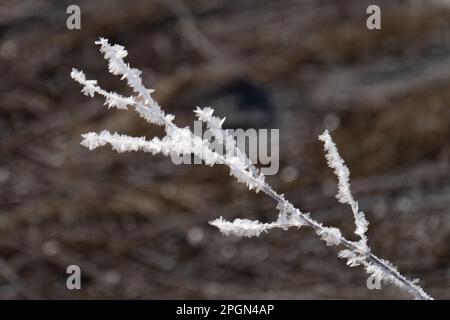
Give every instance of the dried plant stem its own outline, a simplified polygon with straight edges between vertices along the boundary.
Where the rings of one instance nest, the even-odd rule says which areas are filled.
[[[142,137],[131,137],[124,135],[114,134],[104,131],[99,134],[91,132],[83,135],[82,145],[92,149],[109,144],[118,152],[133,151],[141,151],[165,154],[196,155],[208,165],[223,164],[230,168],[230,174],[234,176],[238,182],[245,183],[250,190],[261,191],[275,200],[279,211],[278,219],[271,223],[264,223],[242,219],[235,219],[232,223],[221,218],[209,222],[223,233],[250,237],[255,236],[274,228],[281,228],[285,230],[291,227],[299,228],[304,225],[311,227],[327,245],[341,245],[346,248],[339,252],[339,257],[347,259],[347,265],[352,266],[363,265],[368,273],[380,280],[391,282],[417,299],[433,299],[415,281],[409,280],[399,273],[391,263],[374,255],[367,244],[366,234],[368,223],[350,191],[349,170],[346,166],[327,130],[318,138],[324,142],[328,165],[333,168],[338,180],[338,200],[351,206],[355,222],[355,234],[359,236],[360,241],[351,241],[342,236],[338,228],[324,226],[319,222],[310,217],[309,213],[303,213],[277,192],[266,182],[265,178],[242,151],[237,147],[233,137],[222,128],[223,119],[215,117],[211,108],[197,108],[195,112],[198,119],[205,123],[213,133],[214,138],[233,150],[222,156],[211,147],[211,142],[194,135],[189,128],[179,128],[173,121],[175,116],[165,113],[151,96],[152,90],[145,88],[140,77],[140,71],[129,66],[122,58],[128,54],[124,47],[117,45],[110,45],[105,38],[95,42],[100,45],[100,50],[109,62],[109,71],[115,75],[120,75],[139,96],[124,97],[114,92],[109,92],[100,88],[95,80],[87,80],[83,72],[73,69],[71,77],[84,86],[81,92],[92,97],[96,93],[104,97],[106,106],[125,110],[130,105],[148,122],[164,127],[166,136],[161,139],[156,137],[149,141]]]
[[[409,280],[397,271],[395,267],[393,267],[386,261],[369,252],[367,253],[361,252],[360,248],[353,242],[341,236],[339,238],[339,243],[357,255],[363,255],[363,260],[361,262],[366,266],[374,264],[380,268],[391,278],[390,280],[394,282],[402,289],[406,291],[416,299],[423,300],[432,300],[433,298],[426,293],[423,289]],[[326,228],[320,223],[310,217],[309,214],[300,213],[297,209],[289,209],[291,214],[300,214],[305,225],[306,225],[312,228],[319,234],[325,231]],[[285,204],[287,208],[294,208],[291,203],[278,194],[270,185],[266,184],[260,190],[277,202]],[[285,224],[284,227],[298,227],[298,224]],[[243,174],[247,174],[246,172],[242,172]]]

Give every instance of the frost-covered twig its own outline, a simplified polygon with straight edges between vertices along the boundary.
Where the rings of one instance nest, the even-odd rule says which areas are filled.
[[[310,217],[309,213],[303,213],[278,193],[266,182],[264,177],[243,152],[238,149],[232,136],[222,129],[223,119],[215,117],[211,108],[197,108],[195,112],[199,120],[203,121],[212,132],[214,138],[227,147],[226,155],[222,155],[214,151],[210,141],[204,140],[193,134],[189,128],[180,128],[173,123],[174,116],[163,112],[158,104],[151,96],[152,90],[145,88],[140,77],[141,72],[129,66],[123,59],[128,54],[124,47],[117,45],[110,45],[106,39],[101,38],[95,43],[100,45],[100,50],[109,62],[109,71],[115,75],[120,75],[137,94],[137,97],[126,97],[101,89],[95,80],[87,80],[83,72],[73,69],[71,75],[73,79],[83,85],[82,93],[91,96],[98,94],[104,97],[106,106],[122,109],[133,106],[141,117],[154,124],[164,127],[166,135],[161,139],[155,137],[151,140],[106,132],[84,134],[82,144],[91,150],[108,144],[117,152],[140,151],[165,154],[189,155],[193,154],[203,160],[208,165],[223,164],[229,167],[230,173],[240,182],[245,183],[250,190],[261,191],[273,198],[277,203],[278,219],[271,223],[263,223],[246,219],[236,219],[230,223],[222,218],[209,222],[226,235],[246,236],[247,237],[258,236],[262,233],[274,228],[286,229],[293,227],[309,226],[329,245],[340,245],[345,248],[339,252],[339,257],[346,258],[349,266],[363,265],[368,273],[379,279],[392,282],[418,299],[433,299],[415,283],[402,276],[392,264],[375,256],[367,245],[366,231],[368,223],[350,192],[349,171],[339,155],[336,146],[326,130],[318,139],[323,140],[329,166],[334,169],[339,181],[338,201],[351,205],[355,220],[356,234],[361,238],[356,243],[343,237],[339,229],[334,227],[327,227]]]
[[[232,222],[227,221],[221,217],[218,219],[214,220],[209,223],[217,228],[226,235],[232,235],[240,237],[250,237],[259,236],[261,233],[266,232],[271,229],[278,228],[285,230],[290,227],[295,227],[299,228],[304,225],[300,220],[293,219],[290,223],[282,222],[262,223],[258,221],[245,219],[236,219]]]
[[[336,146],[329,134],[327,129],[323,134],[319,136],[319,140],[323,141],[324,145],[324,150],[327,152],[326,157],[329,167],[334,169],[335,174],[338,178],[338,192],[336,196],[339,202],[349,204],[353,212],[356,227],[355,232],[361,239],[359,244],[362,251],[368,251],[366,232],[368,227],[368,223],[363,212],[359,210],[358,202],[354,200],[350,190],[349,177],[349,170],[340,156]]]

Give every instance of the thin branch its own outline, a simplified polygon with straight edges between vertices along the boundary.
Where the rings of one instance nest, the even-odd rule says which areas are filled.
[[[137,97],[123,97],[114,93],[110,93],[98,87],[96,80],[86,80],[83,73],[76,70],[72,70],[72,77],[83,85],[82,93],[92,96],[97,93],[105,97],[105,104],[122,109],[131,104],[141,116],[151,123],[164,127],[166,134],[165,138],[148,141],[143,138],[136,138],[110,133],[106,131],[99,134],[93,133],[84,134],[82,144],[91,149],[108,144],[119,152],[140,150],[167,155],[174,153],[181,155],[194,154],[210,165],[223,164],[230,168],[230,173],[240,182],[245,183],[250,190],[261,191],[273,198],[276,202],[279,212],[277,221],[266,224],[241,218],[231,222],[220,219],[209,222],[225,233],[243,236],[257,236],[266,231],[275,228],[287,229],[291,227],[309,226],[329,245],[340,245],[346,248],[339,253],[339,257],[347,259],[347,264],[351,266],[363,265],[368,273],[380,279],[392,282],[418,299],[433,299],[413,281],[406,279],[391,263],[376,256],[367,247],[365,234],[367,222],[350,192],[349,171],[340,156],[327,131],[319,137],[324,142],[330,167],[334,168],[339,181],[338,199],[342,202],[350,204],[355,217],[356,233],[362,239],[358,242],[353,242],[343,237],[339,229],[325,226],[310,217],[309,213],[303,213],[273,189],[265,180],[264,175],[257,170],[246,156],[233,144],[233,151],[223,156],[212,150],[210,142],[195,136],[189,128],[180,128],[173,123],[174,116],[165,114],[157,103],[151,96],[152,90],[145,88],[140,77],[141,72],[129,66],[123,59],[128,53],[122,46],[109,44],[108,40],[101,38],[95,43],[100,45],[100,50],[109,62],[109,70],[112,74],[121,75],[138,95]],[[215,131],[216,138],[221,138],[224,144],[229,138],[222,128],[223,120],[213,116],[212,109],[196,109],[197,117]],[[144,103],[139,102],[138,97],[144,98]]]

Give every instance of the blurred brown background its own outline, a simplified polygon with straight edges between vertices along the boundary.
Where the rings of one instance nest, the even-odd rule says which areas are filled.
[[[267,180],[304,212],[310,211],[317,220],[341,228],[350,239],[354,230],[351,210],[335,201],[336,180],[325,162],[317,135],[326,128],[330,129],[351,171],[352,189],[370,223],[369,242],[376,254],[393,262],[407,276],[421,279],[420,284],[435,298],[450,299],[450,128],[450,1],[281,0],[277,1],[240,0],[78,1],[1,0],[0,5],[0,251],[0,298],[272,298],[276,299],[329,298],[411,298],[400,290],[384,284],[382,290],[367,290],[365,272],[360,268],[349,269],[337,256],[337,247],[326,247],[309,228],[288,232],[276,231],[256,239],[225,238],[207,223],[209,219],[244,217],[268,221],[277,217],[273,202],[263,195],[256,195],[235,182],[224,167],[176,166],[168,159],[141,153],[118,154],[106,148],[91,152],[79,145],[82,132],[106,130],[150,137],[160,132],[131,112],[106,110],[100,98],[89,99],[80,93],[80,86],[69,78],[71,67],[77,67],[108,89],[128,92],[123,83],[107,73],[107,66],[93,43],[100,35],[128,48],[130,64],[143,70],[145,84],[156,89],[155,96],[167,112],[176,114],[178,124],[192,124],[195,105],[217,106],[220,114],[229,116],[231,126],[280,128],[280,173]],[[67,291],[65,270],[70,263],[82,267],[82,290]],[[366,30],[367,5],[378,4],[382,11],[382,31]],[[78,4],[82,11],[81,31],[66,30],[67,5]]]

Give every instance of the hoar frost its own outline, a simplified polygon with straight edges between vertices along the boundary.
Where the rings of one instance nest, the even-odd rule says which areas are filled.
[[[262,223],[256,220],[236,219],[231,222],[221,218],[211,221],[210,224],[216,227],[224,234],[242,237],[255,237],[275,228],[286,230],[292,227],[310,226],[328,245],[340,245],[345,247],[339,253],[339,257],[347,259],[348,266],[363,265],[368,273],[376,277],[393,283],[418,299],[433,299],[418,286],[416,280],[412,281],[407,279],[389,262],[373,255],[368,247],[366,234],[368,222],[351,194],[349,180],[349,170],[340,156],[336,147],[327,130],[318,137],[323,142],[328,164],[333,170],[338,178],[338,190],[337,199],[342,203],[349,204],[353,212],[355,223],[355,234],[359,236],[360,241],[350,241],[344,238],[338,228],[324,226],[292,205],[282,194],[278,194],[266,181],[264,174],[260,172],[237,146],[233,138],[222,127],[225,120],[214,116],[212,108],[196,108],[195,113],[197,118],[213,131],[214,138],[232,150],[221,156],[211,148],[211,141],[207,141],[195,136],[189,128],[180,128],[174,123],[175,117],[170,114],[166,114],[152,97],[153,90],[145,87],[142,82],[140,70],[131,67],[123,60],[128,54],[123,46],[109,44],[107,39],[101,38],[96,42],[108,63],[108,71],[126,81],[136,95],[127,97],[114,92],[109,92],[99,87],[96,80],[88,80],[82,71],[72,70],[71,77],[83,86],[81,92],[86,95],[92,97],[96,94],[103,97],[108,108],[126,109],[132,107],[144,120],[164,128],[165,137],[148,140],[144,137],[132,137],[116,133],[111,133],[105,130],[99,133],[90,132],[82,135],[82,145],[92,150],[102,146],[109,145],[119,153],[129,151],[142,151],[154,154],[160,153],[166,156],[173,154],[185,155],[194,154],[210,165],[220,164],[228,166],[231,174],[239,182],[246,184],[250,190],[261,191],[277,201],[278,219],[270,223]]]

